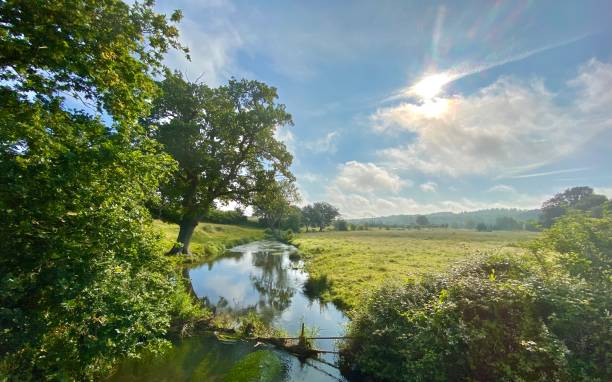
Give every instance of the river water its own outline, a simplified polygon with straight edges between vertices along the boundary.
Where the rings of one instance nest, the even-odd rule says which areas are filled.
[[[302,291],[308,275],[303,269],[301,260],[294,255],[297,251],[295,247],[272,241],[258,241],[233,248],[226,256],[209,263],[199,265],[188,270],[194,293],[219,313],[238,316],[254,310],[266,321],[277,328],[285,329],[290,335],[297,335],[302,322],[307,326],[316,328],[318,336],[342,336],[348,319],[331,304],[324,304],[315,299],[308,298]],[[285,352],[246,341],[220,341],[210,334],[188,338],[176,344],[173,349],[163,356],[137,361],[128,361],[121,366],[110,381],[223,381],[230,370],[247,355],[263,348],[271,350],[282,361],[282,373],[274,379],[281,381],[307,381],[320,382],[344,380],[336,369],[328,364],[336,362],[335,356],[330,354],[322,355],[320,361],[312,359],[303,364],[295,357]],[[335,350],[335,340],[316,340],[316,348],[326,350]]]

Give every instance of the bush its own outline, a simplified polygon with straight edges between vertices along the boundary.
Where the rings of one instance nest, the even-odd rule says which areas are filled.
[[[344,220],[340,219],[334,221],[334,229],[337,231],[348,231],[349,225],[348,227],[348,223]]]
[[[606,381],[611,374],[609,363],[612,340],[610,333],[610,244],[612,236],[612,223],[609,216],[603,220],[579,216],[563,218],[540,240],[533,244],[534,255],[508,256],[500,255],[473,260],[444,275],[427,278],[421,282],[404,285],[388,285],[374,294],[364,307],[357,311],[349,329],[349,335],[354,338],[345,344],[341,358],[346,372],[362,374],[378,380],[395,381],[498,380],[504,381],[530,380]]]
[[[211,211],[210,211],[204,220],[208,222],[220,224],[234,224],[238,225],[247,223],[247,217],[241,209],[235,210],[224,211],[216,209]]]

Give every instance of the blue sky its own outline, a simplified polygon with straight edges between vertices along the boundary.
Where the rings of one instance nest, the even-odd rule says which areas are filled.
[[[199,77],[211,86],[223,84],[230,76],[261,80],[278,88],[280,100],[292,114],[295,125],[279,130],[278,135],[294,154],[294,171],[305,202],[325,200],[337,205],[345,217],[469,210],[493,207],[533,208],[556,192],[575,185],[589,185],[612,197],[612,22],[612,1],[457,1],[453,2],[391,1],[274,1],[186,0],[157,3],[159,11],[183,10],[182,41],[192,49],[190,63],[177,54],[169,54],[166,64],[185,73],[192,80]]]

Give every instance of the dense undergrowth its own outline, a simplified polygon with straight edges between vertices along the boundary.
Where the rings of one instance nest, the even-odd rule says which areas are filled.
[[[609,213],[602,220],[577,215],[564,217],[530,246],[533,252],[517,255],[496,254],[468,261],[445,274],[399,285],[387,285],[373,295],[357,312],[350,326],[349,335],[355,338],[346,344],[342,352],[342,360],[347,373],[359,375],[367,380],[398,381],[608,381],[612,375],[611,297],[612,217]]]

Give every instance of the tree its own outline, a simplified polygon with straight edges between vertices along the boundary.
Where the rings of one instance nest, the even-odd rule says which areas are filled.
[[[172,169],[172,162],[144,132],[137,120],[148,112],[148,106],[157,88],[150,74],[160,71],[163,53],[171,47],[182,49],[177,41],[178,31],[172,22],[180,20],[180,12],[169,19],[154,12],[152,3],[128,5],[119,1],[29,1],[0,1],[0,185],[0,307],[0,359],[0,374],[11,380],[92,380],[108,370],[114,361],[147,348],[154,350],[164,343],[163,337],[169,326],[175,282],[172,268],[159,252],[159,240],[150,227],[150,218],[142,203],[157,190],[158,182]],[[81,101],[80,111],[68,107],[67,96]],[[102,113],[110,117],[103,123]]]
[[[494,226],[496,230],[519,230],[522,228],[521,224],[517,222],[514,218],[510,217],[498,217],[497,216],[496,221]]]
[[[281,225],[281,229],[289,229],[295,232],[299,232],[302,224],[302,213],[300,208],[292,205],[289,209],[285,218]]]
[[[259,217],[262,222],[268,227],[274,229],[280,229],[284,219],[286,219],[292,208],[292,204],[299,202],[300,199],[299,192],[294,182],[286,179],[279,182],[275,182],[270,185],[269,189],[256,195],[253,202],[254,208],[254,215]]]
[[[430,224],[428,219],[426,216],[422,215],[418,215],[416,218],[416,224],[420,226],[427,226]]]
[[[257,81],[231,79],[227,85],[212,89],[203,84],[186,82],[179,73],[166,73],[166,77],[160,84],[163,93],[154,103],[153,112],[147,123],[156,127],[155,138],[164,145],[165,149],[178,163],[179,167],[171,181],[161,188],[162,194],[180,207],[181,222],[177,240],[178,244],[171,252],[188,254],[191,237],[199,221],[205,217],[214,204],[215,200],[228,201],[232,200],[247,206],[252,203],[256,195],[273,190],[278,178],[293,180],[289,167],[293,159],[283,143],[275,139],[274,133],[279,126],[292,124],[291,116],[285,110],[285,106],[276,103],[277,95],[276,89]]]
[[[338,231],[348,231],[349,227],[348,223],[344,220],[342,219],[338,219],[334,221],[334,229]]]
[[[302,208],[302,221],[306,228],[307,233],[309,231],[309,227],[313,227],[317,225],[317,223],[320,219],[318,216],[319,211],[315,210],[312,205],[307,205]]]
[[[490,230],[490,229],[486,224],[481,222],[482,223],[478,223],[475,228],[479,232],[489,232]]]
[[[590,212],[592,216],[601,216],[602,211],[607,199],[604,195],[599,195],[595,194],[592,188],[584,186],[582,187],[574,187],[557,194],[552,198],[544,202],[541,209],[542,213],[540,218],[541,222],[544,227],[550,227],[556,219],[565,214],[568,210],[572,209]]]
[[[312,222],[313,225],[319,227],[319,231],[322,231],[326,226],[330,225],[335,218],[340,215],[338,209],[330,204],[326,202],[315,202],[312,207],[312,216],[314,219]]]

